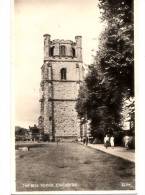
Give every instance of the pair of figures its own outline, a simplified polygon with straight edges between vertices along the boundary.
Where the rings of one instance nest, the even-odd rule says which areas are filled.
[[[110,146],[110,144],[113,149],[114,147],[114,136],[109,137],[107,134],[104,138],[104,144],[106,148]]]

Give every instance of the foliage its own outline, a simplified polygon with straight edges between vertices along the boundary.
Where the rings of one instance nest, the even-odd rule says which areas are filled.
[[[124,98],[122,102],[123,102],[123,104],[121,114],[122,122],[124,122],[122,125],[122,126],[126,124],[127,123],[129,124],[129,128],[126,130],[129,130],[130,128],[131,132],[130,132],[133,136],[135,133],[135,124],[134,120],[135,116],[135,102],[133,97],[129,97],[131,98]]]
[[[102,19],[106,24],[106,28],[102,33],[100,39],[99,49],[96,55],[95,60],[97,62],[89,67],[89,71],[80,89],[78,101],[76,105],[76,108],[80,119],[86,120],[90,120],[91,129],[91,133],[93,137],[100,137],[101,140],[104,134],[107,130],[107,128],[112,128],[114,131],[120,129],[121,115],[122,107],[124,98],[134,97],[134,63],[133,30],[133,0],[99,0],[99,7],[101,11],[102,15]]]
[[[24,135],[29,131],[25,128],[21,128],[23,127],[16,126],[15,129],[15,135]]]
[[[129,149],[135,149],[135,137],[134,135],[130,141],[129,141],[128,145]]]
[[[47,142],[45,141],[50,141],[49,135],[47,134],[43,134],[42,137],[42,141]]]
[[[101,37],[101,42],[103,38],[103,49],[100,51],[104,50],[103,52],[103,56],[99,59],[101,63],[100,66],[106,78],[112,80],[112,84],[115,81],[116,84],[119,88],[122,93],[122,95],[133,96],[134,94],[134,51],[133,42],[134,38],[133,23],[133,0],[118,0],[114,2],[113,0],[99,0],[100,4],[99,3],[100,9],[104,10],[103,14],[102,15],[102,19],[106,21],[107,23],[107,27],[105,31]],[[104,39],[105,35],[107,37]]]
[[[29,134],[28,129],[18,126],[16,126],[15,129],[15,135],[16,141],[24,141],[28,139],[29,139]]]

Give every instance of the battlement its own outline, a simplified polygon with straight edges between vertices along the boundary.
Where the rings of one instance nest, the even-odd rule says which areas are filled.
[[[70,40],[59,39],[55,39],[51,41],[51,44],[61,43],[62,44],[74,44],[76,43]]]
[[[56,60],[56,57],[61,58],[70,58],[75,60],[76,61],[82,61],[82,37],[80,36],[75,36],[75,42],[70,40],[58,39],[51,40],[51,36],[49,34],[45,34],[44,37],[44,60],[49,60],[51,57],[52,61],[54,57]]]

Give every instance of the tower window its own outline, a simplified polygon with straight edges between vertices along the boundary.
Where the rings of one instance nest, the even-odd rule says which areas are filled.
[[[53,56],[54,54],[54,46],[50,48],[49,51],[49,56]]]
[[[66,68],[62,68],[60,72],[61,74],[61,80],[66,80]]]
[[[79,64],[76,64],[76,68],[79,68]]]
[[[72,48],[72,54],[73,58],[74,58],[76,54],[75,55],[75,50],[76,49]]]
[[[66,55],[66,49],[64,45],[63,45],[61,46],[60,47],[60,56],[63,57]]]

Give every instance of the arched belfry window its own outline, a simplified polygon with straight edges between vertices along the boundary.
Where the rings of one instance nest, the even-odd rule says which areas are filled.
[[[64,57],[66,54],[66,48],[63,44],[61,47],[60,45],[60,56]]]
[[[61,76],[61,80],[66,80],[66,68],[62,68],[60,71]]]
[[[73,58],[76,57],[75,49],[73,47],[72,49],[72,54]]]
[[[50,47],[49,52],[49,56],[53,56],[54,54],[54,46],[52,47]]]

